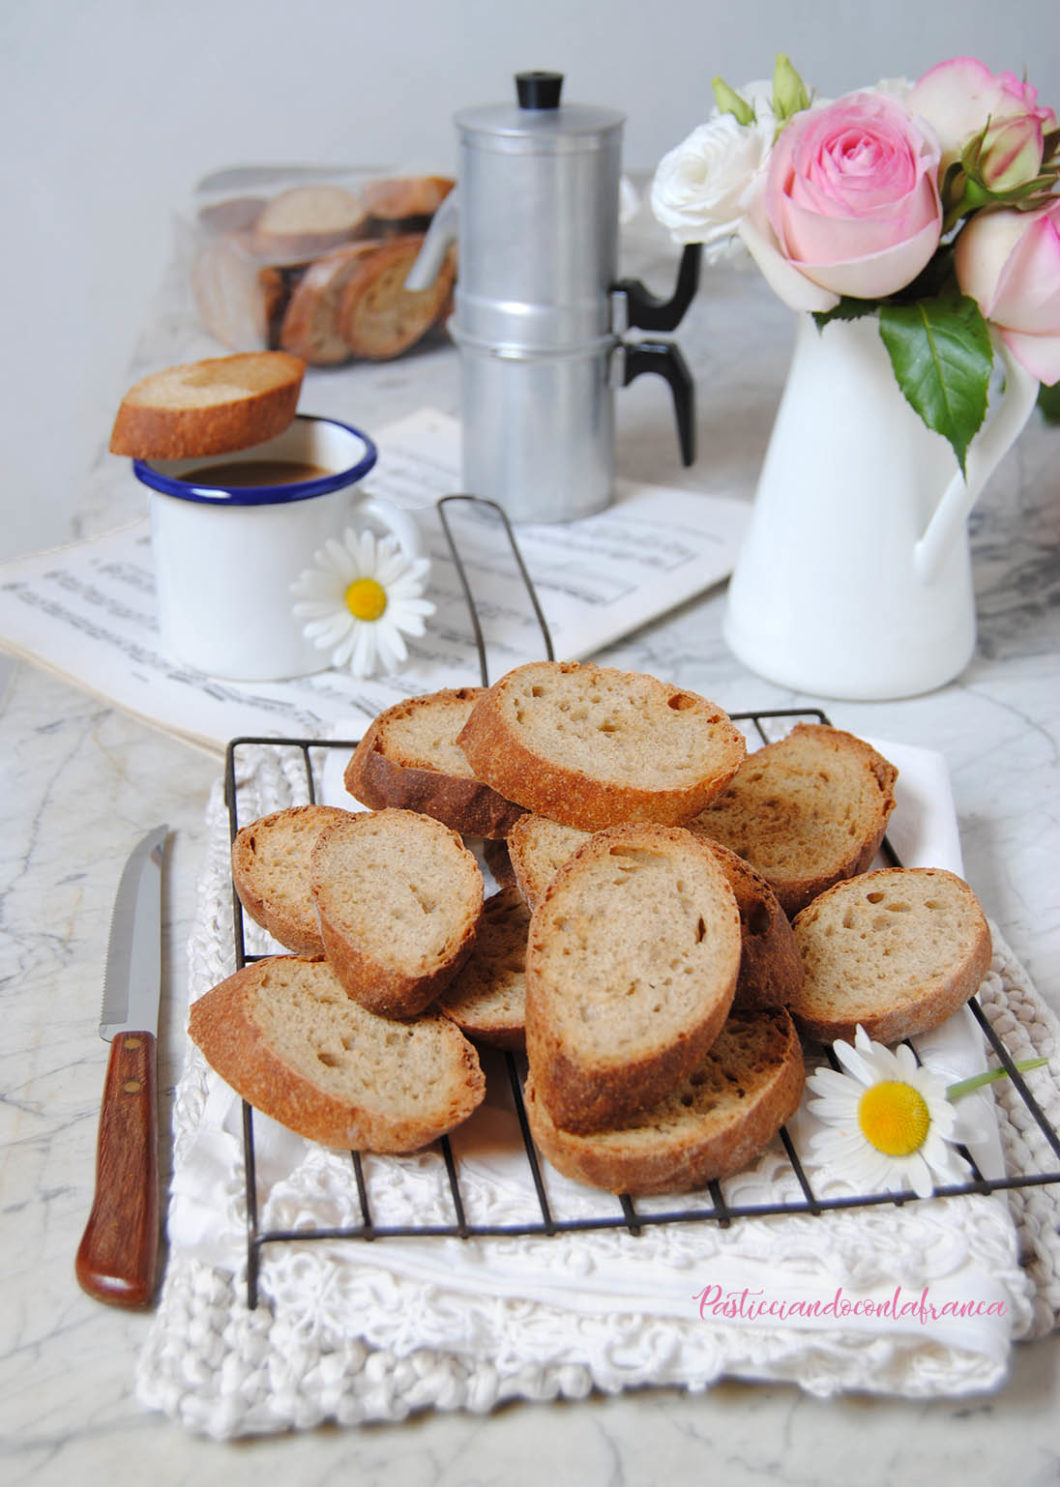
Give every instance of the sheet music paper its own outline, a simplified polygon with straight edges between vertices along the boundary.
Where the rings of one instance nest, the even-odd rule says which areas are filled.
[[[166,730],[218,751],[239,735],[329,737],[338,723],[371,716],[403,697],[443,687],[478,684],[480,678],[472,622],[434,501],[460,489],[459,424],[434,410],[423,410],[380,432],[380,459],[364,488],[416,512],[433,564],[427,593],[438,606],[423,638],[410,642],[410,660],[398,674],[362,681],[330,668],[311,676],[270,683],[243,683],[208,677],[166,656],[160,645],[154,610],[154,575],[147,519],[108,535],[0,565],[0,644]],[[730,573],[748,512],[746,503],[730,497],[619,481],[613,506],[595,516],[560,525],[520,525],[515,535],[548,623],[557,659],[583,659],[723,579]],[[545,655],[541,633],[500,520],[483,508],[453,502],[446,510],[483,626],[491,680],[511,667]]]

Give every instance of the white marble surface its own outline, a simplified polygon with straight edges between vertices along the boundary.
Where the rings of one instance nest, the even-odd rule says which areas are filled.
[[[1055,1337],[1014,1349],[1009,1383],[990,1399],[912,1403],[883,1399],[813,1400],[793,1388],[726,1384],[699,1398],[660,1390],[551,1406],[511,1406],[485,1418],[431,1415],[403,1424],[217,1446],[141,1410],[132,1395],[133,1371],[148,1319],[99,1306],[79,1293],[72,1261],[91,1197],[98,1103],[107,1051],[94,1032],[113,894],[127,852],[146,830],[165,819],[173,829],[167,867],[163,1088],[168,1098],[182,1055],[184,949],[204,840],[203,809],[219,763],[25,664],[10,676],[2,707],[2,1054],[2,1310],[0,1314],[0,1479],[6,1484],[125,1484],[140,1480],[238,1487],[271,1472],[308,1487],[344,1479],[402,1487],[573,1481],[594,1485],[681,1481],[721,1471],[730,1487],[764,1483],[1018,1482],[1025,1487],[1059,1481],[1060,1348]],[[963,678],[931,696],[894,703],[827,705],[834,722],[858,731],[941,749],[950,764],[969,878],[1053,1009],[1060,1012],[1060,804],[1057,799],[1060,680],[1060,433],[1034,421],[996,476],[972,523],[982,632],[978,654]],[[678,337],[698,381],[700,458],[692,472],[680,470],[665,387],[646,377],[619,395],[619,465],[628,475],[751,493],[782,380],[791,335],[786,316],[750,275],[724,270],[710,276]],[[808,703],[749,674],[727,654],[719,634],[723,596],[715,591],[609,651],[606,658],[655,672],[715,697],[732,710]],[[427,403],[457,412],[455,353],[444,348],[400,363],[310,379],[303,407],[375,426]],[[79,506],[78,531],[102,531],[141,509],[136,483],[102,453]],[[168,307],[144,342],[136,370],[216,349],[191,339]],[[663,249],[647,268],[657,290],[668,281],[673,254]]]

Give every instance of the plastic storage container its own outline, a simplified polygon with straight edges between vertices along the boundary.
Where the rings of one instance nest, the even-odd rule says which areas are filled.
[[[450,308],[456,263],[454,251],[435,283],[420,292],[406,291],[403,282],[418,254],[426,230],[454,182],[445,175],[362,167],[345,169],[251,166],[222,170],[202,180],[178,226],[179,240],[198,314],[205,328],[226,348],[237,351],[284,348],[313,365],[337,365],[353,359],[388,360],[442,334]]]

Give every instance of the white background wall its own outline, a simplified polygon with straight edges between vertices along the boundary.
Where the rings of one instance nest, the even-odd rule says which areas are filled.
[[[454,158],[451,116],[459,107],[508,97],[512,72],[532,66],[565,71],[567,98],[625,109],[627,166],[647,167],[707,114],[711,76],[719,72],[734,84],[770,73],[775,51],[787,50],[809,83],[828,96],[886,76],[913,76],[948,56],[970,52],[997,70],[1027,71],[1045,101],[1060,109],[1060,11],[1055,0],[802,0],[563,0],[293,0],[0,0],[0,558],[63,541],[80,480],[107,440],[133,344],[169,255],[171,213],[202,175],[225,164],[257,162],[406,162],[450,169]]]

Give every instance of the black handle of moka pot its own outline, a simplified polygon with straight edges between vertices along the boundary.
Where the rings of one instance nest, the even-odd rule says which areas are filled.
[[[627,302],[628,327],[657,331],[670,331],[678,326],[696,294],[699,286],[701,261],[701,244],[687,244],[684,249],[680,263],[676,285],[672,296],[665,300],[652,294],[640,280],[631,279],[618,281],[613,288],[625,293]]]
[[[671,342],[640,341],[624,344],[624,363],[623,385],[627,387],[634,378],[645,373],[661,375],[669,382],[673,395],[682,463],[688,467],[695,461],[695,411],[694,384],[691,372],[679,348]]]

